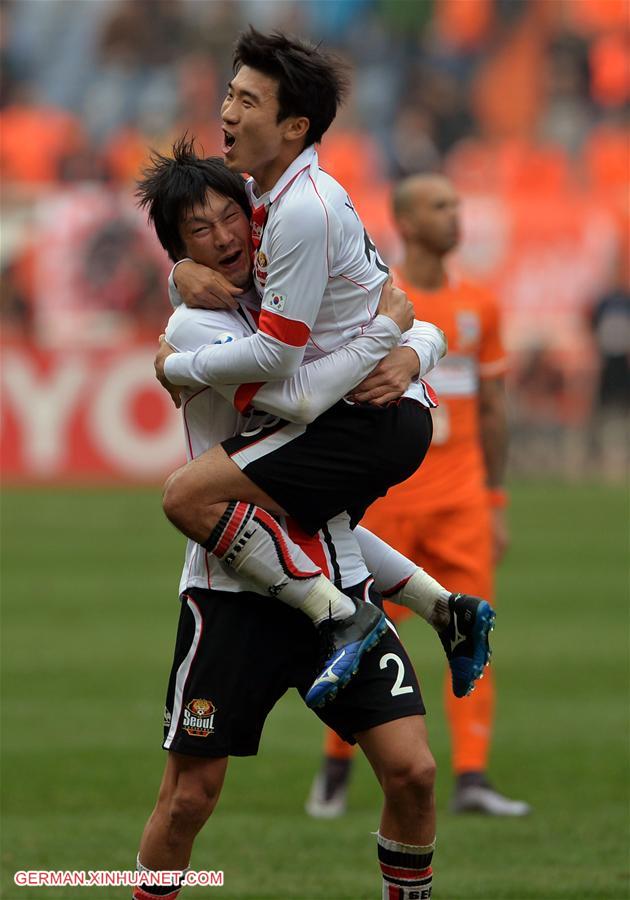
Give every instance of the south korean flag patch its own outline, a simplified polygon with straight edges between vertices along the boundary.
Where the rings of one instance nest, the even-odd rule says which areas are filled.
[[[280,312],[284,310],[287,299],[285,295],[275,292],[270,291],[265,294],[262,304],[262,307],[275,312]]]

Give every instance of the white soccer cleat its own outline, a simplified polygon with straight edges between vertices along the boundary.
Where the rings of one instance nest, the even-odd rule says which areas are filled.
[[[455,813],[478,813],[487,815],[507,817],[520,817],[528,815],[532,812],[531,806],[525,802],[511,799],[496,791],[490,784],[475,784],[457,788],[451,802],[451,811]]]
[[[348,783],[339,784],[330,795],[326,797],[326,779],[324,773],[320,772],[316,776],[313,782],[309,796],[305,804],[305,810],[309,816],[319,819],[333,819],[343,816],[347,809]]]

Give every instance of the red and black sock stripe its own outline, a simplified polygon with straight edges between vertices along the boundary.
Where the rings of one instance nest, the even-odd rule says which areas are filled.
[[[386,900],[406,900],[411,896],[417,897],[421,900],[430,900],[432,888],[432,874],[431,863],[433,855],[433,850],[423,853],[416,853],[389,849],[378,843],[378,856],[383,878],[388,891]]]
[[[255,505],[233,500],[228,505],[226,510],[206,541],[202,546],[220,559],[226,554],[231,544],[238,533],[248,522],[256,509]]]
[[[290,578],[296,580],[304,580],[314,578],[323,573],[319,567],[309,571],[300,569],[291,556],[289,548],[286,542],[286,536],[275,519],[267,512],[259,507],[254,507],[254,520],[268,535],[271,539],[281,566],[285,574]]]
[[[134,900],[176,900],[181,890],[181,883],[177,886],[159,886],[147,884],[143,884],[135,888],[132,896]]]
[[[427,900],[431,897],[432,879],[432,870],[430,866],[423,870],[395,869],[381,864],[382,877],[388,888],[387,900],[406,900],[409,896],[408,892],[414,891],[413,896],[423,900]]]

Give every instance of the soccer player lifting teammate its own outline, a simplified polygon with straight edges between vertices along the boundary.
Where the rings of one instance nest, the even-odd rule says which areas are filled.
[[[195,838],[217,805],[230,755],[255,755],[267,714],[286,690],[295,686],[305,698],[317,668],[318,646],[317,634],[304,614],[272,598],[261,604],[264,587],[257,587],[190,539],[180,582],[181,608],[175,652],[166,700],[163,747],[169,752],[158,800],[143,832],[137,864],[144,881],[134,892],[135,900],[152,900],[165,894],[153,872],[161,869],[181,873],[167,898],[177,897]],[[385,897],[430,896],[435,829],[434,762],[428,745],[420,688],[404,648],[394,630],[388,627],[377,652],[363,659],[358,673],[346,689],[318,710],[319,717],[352,744],[358,741],[378,776],[385,797],[377,841]],[[192,352],[207,344],[228,346],[232,352],[255,331],[260,298],[251,287],[249,208],[243,180],[216,159],[199,159],[185,139],[174,148],[174,158],[155,156],[138,192],[164,247],[174,261],[186,254],[217,269],[243,288],[237,309],[206,310],[180,307],[169,320],[166,337],[179,350]],[[410,317],[405,295],[387,283],[383,288],[377,316],[350,343],[300,368],[292,378],[262,385],[255,399],[261,411],[250,415],[248,430],[255,430],[269,412],[297,422],[315,417],[353,388],[397,342]],[[310,558],[333,578],[348,597],[381,605],[368,569],[383,572],[386,580],[376,579],[377,589],[400,583],[398,602],[422,606],[424,618],[431,619],[448,600],[448,591],[365,529],[350,530],[348,513],[343,512],[310,538],[291,520],[280,519]],[[195,459],[215,443],[244,430],[245,420],[232,405],[240,386],[196,386],[183,389],[181,403],[188,459]],[[438,333],[433,325],[417,322],[405,339],[419,357],[430,356]],[[381,385],[377,394],[389,393],[389,385]],[[386,358],[396,358],[396,348]]]
[[[225,163],[232,171],[252,173],[246,187],[252,207],[252,238],[255,250],[254,280],[262,300],[257,332],[232,346],[216,345],[176,354],[165,344],[155,362],[158,376],[176,394],[178,385],[228,383],[240,385],[234,399],[241,412],[254,407],[261,384],[293,375],[302,363],[322,358],[356,336],[373,319],[387,272],[343,188],[318,167],[315,146],[331,123],[346,87],[342,66],[318,49],[280,35],[264,36],[251,29],[236,42],[234,73],[222,109]],[[310,535],[345,510],[355,525],[371,502],[415,471],[427,451],[432,429],[429,411],[436,403],[421,379],[410,385],[400,402],[387,405],[387,394],[378,405],[340,401],[308,426],[280,421],[260,431],[228,439],[173,474],[166,487],[163,507],[173,524],[236,571],[310,617],[331,647],[306,699],[313,706],[324,702],[352,677],[364,652],[374,646],[388,627],[381,613],[370,605],[350,600],[317,569],[266,512],[291,515]],[[488,635],[495,614],[486,602],[452,597],[446,617],[466,639],[464,645],[445,643],[448,657],[455,648],[454,683],[457,693],[469,691],[488,660]],[[200,279],[216,289],[228,303],[233,296],[221,278],[189,261],[177,268],[177,285],[185,299],[187,279],[198,301]],[[398,348],[400,370],[414,377],[426,371],[435,360],[419,360],[408,347]],[[228,266],[238,266],[241,251],[221,261]]]

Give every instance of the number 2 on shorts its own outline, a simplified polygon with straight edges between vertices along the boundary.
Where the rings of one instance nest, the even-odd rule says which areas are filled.
[[[391,652],[384,655],[381,659],[379,665],[381,669],[386,669],[390,662],[394,662],[398,668],[396,679],[391,691],[391,696],[396,696],[413,692],[413,686],[409,685],[403,687],[402,683],[405,673],[404,664],[400,657],[396,654]]]

